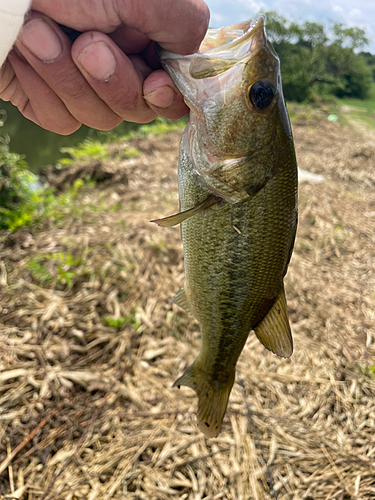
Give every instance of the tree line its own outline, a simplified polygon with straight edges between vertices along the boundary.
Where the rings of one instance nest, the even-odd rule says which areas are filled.
[[[276,12],[267,12],[267,34],[280,58],[284,95],[286,99],[300,102],[318,100],[324,98],[341,97],[353,97],[361,99],[365,99],[369,96],[372,84],[375,80],[375,55],[362,51],[369,42],[363,30],[357,27],[347,27],[341,23],[333,23],[327,28],[322,24],[308,21],[301,23],[290,21]]]

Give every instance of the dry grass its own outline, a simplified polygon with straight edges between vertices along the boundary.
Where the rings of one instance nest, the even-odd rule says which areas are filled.
[[[311,122],[299,120],[294,127],[300,167],[325,175],[326,183],[300,186],[300,223],[296,247],[286,282],[286,287],[296,351],[290,360],[281,360],[264,350],[252,333],[238,364],[238,372],[221,435],[208,441],[197,429],[194,412],[197,398],[190,389],[171,389],[174,380],[196,356],[200,345],[198,324],[168,300],[184,281],[179,229],[160,229],[147,221],[173,213],[177,206],[176,172],[178,132],[136,142],[143,154],[138,158],[124,161],[119,166],[128,184],[110,183],[85,194],[76,210],[59,224],[45,223],[39,230],[23,230],[5,239],[0,250],[1,323],[0,346],[0,497],[5,499],[52,500],[94,499],[291,500],[375,499],[375,400],[374,357],[375,223],[374,164],[375,138],[317,117]],[[72,273],[66,280],[59,268]]]

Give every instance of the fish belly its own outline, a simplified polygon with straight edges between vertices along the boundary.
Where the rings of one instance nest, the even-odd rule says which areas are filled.
[[[188,379],[177,381],[176,385],[188,385],[196,391],[201,401],[199,383],[209,387],[229,386],[228,396],[234,380],[235,366],[250,331],[257,326],[268,313],[283,285],[283,280],[291,255],[297,224],[297,169],[295,163],[286,162],[278,167],[277,172],[257,194],[245,202],[212,207],[182,222],[181,227],[186,277],[185,287],[191,311],[200,323],[202,334],[202,344],[200,354],[191,368],[195,368],[195,377],[202,380],[197,382]],[[212,194],[201,181],[181,140],[179,166],[179,194],[182,211],[192,208]]]

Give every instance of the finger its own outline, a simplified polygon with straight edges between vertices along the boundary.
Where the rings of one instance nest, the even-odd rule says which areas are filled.
[[[157,115],[147,104],[143,97],[143,80],[151,71],[143,60],[135,56],[127,57],[109,37],[100,32],[88,32],[81,35],[74,43],[72,49],[72,58],[98,96],[117,114],[126,120],[141,123],[151,122]]]
[[[94,128],[104,130],[112,129],[121,122],[121,118],[117,115],[101,100],[90,86],[74,63],[71,56],[71,43],[69,39],[55,23],[38,13],[32,12],[19,37],[16,46],[26,60],[46,83],[62,100],[73,117],[81,123]]]
[[[127,25],[147,35],[150,39],[159,43],[165,49],[180,54],[189,54],[197,51],[207,31],[210,15],[209,10],[206,4],[203,0],[176,0],[171,3],[170,0],[161,0],[157,2],[146,0],[134,0],[131,2],[117,2],[120,12],[119,14],[122,21]]]
[[[14,71],[14,70],[8,58],[0,69],[0,99],[4,101],[9,101],[18,108],[21,113],[29,119],[37,123],[37,119],[32,109],[28,98],[21,86]]]
[[[71,115],[62,101],[33,69],[29,64],[20,57],[12,50],[8,58],[14,72],[14,76],[0,95],[3,100],[9,100],[15,105],[25,117],[36,123],[45,129],[59,134],[66,135],[73,133],[82,125]]]
[[[152,109],[159,115],[172,119],[177,119],[186,115],[189,111],[189,110],[184,101],[182,96],[166,72],[162,70],[156,70],[151,73],[149,77],[145,80],[143,88],[144,97],[151,109]]]
[[[46,14],[58,22],[81,31],[94,30],[110,32],[122,24],[145,34],[150,39],[158,42],[164,48],[173,52],[184,54],[195,52],[198,48],[208,28],[209,16],[209,9],[203,0],[88,0],[33,0],[32,5],[35,9]]]
[[[149,38],[145,35],[136,30],[129,27],[124,24],[117,29],[113,32],[108,35],[121,50],[127,55],[132,54],[138,54],[144,51],[150,42]]]

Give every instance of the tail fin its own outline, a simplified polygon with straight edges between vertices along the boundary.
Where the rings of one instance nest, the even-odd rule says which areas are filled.
[[[195,361],[173,385],[173,387],[187,386],[193,389],[198,394],[198,408],[197,413],[198,425],[201,431],[208,437],[216,437],[219,433],[227,406],[230,393],[234,382],[235,374],[230,375],[227,381],[222,383],[214,380],[211,382],[204,372],[196,366]]]

